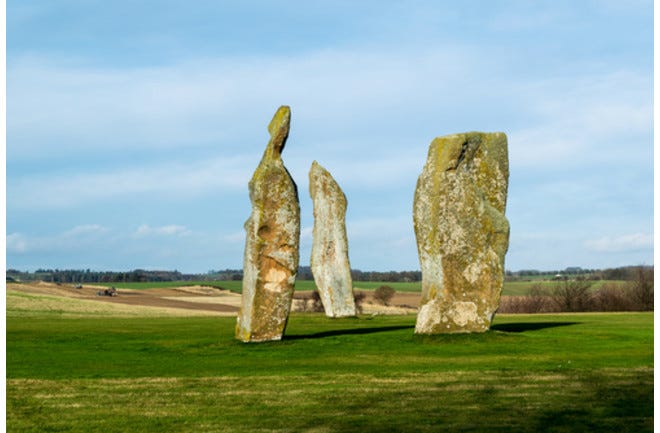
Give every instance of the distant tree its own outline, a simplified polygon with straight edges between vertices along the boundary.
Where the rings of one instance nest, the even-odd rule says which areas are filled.
[[[362,314],[363,309],[362,305],[366,298],[366,294],[367,293],[359,291],[361,292],[354,292],[354,300],[357,312]]]
[[[635,268],[633,272],[633,279],[625,284],[635,310],[646,311],[652,311],[654,306],[654,272],[653,268],[639,267]]]
[[[622,284],[609,282],[602,285],[593,295],[591,300],[592,306],[591,310],[596,311],[631,311],[633,302]]]
[[[570,280],[566,279],[556,284],[552,290],[552,297],[556,305],[560,311],[571,312],[584,311],[588,311],[591,297],[590,288],[593,282],[585,280]]]
[[[374,301],[375,300],[383,305],[388,306],[390,301],[394,295],[396,291],[391,287],[386,285],[382,285],[375,290],[373,294]]]
[[[325,312],[324,307],[321,299],[320,294],[316,289],[312,293],[312,302],[311,307],[312,311],[317,312]]]
[[[612,268],[606,269],[601,272],[603,279],[608,280],[631,280],[633,274],[630,267],[621,267],[619,268]]]

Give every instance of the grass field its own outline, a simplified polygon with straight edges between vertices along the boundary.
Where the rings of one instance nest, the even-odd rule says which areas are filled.
[[[242,281],[186,281],[184,282],[155,282],[133,283],[99,283],[99,285],[112,286],[119,288],[142,289],[156,288],[177,287],[185,285],[200,285],[211,286],[233,291],[240,294],[242,290]],[[398,292],[421,292],[421,282],[368,282],[354,281],[353,284],[356,289],[361,290],[374,290],[382,285],[387,285],[392,287]],[[504,283],[503,292],[503,296],[519,296],[528,294],[533,285],[538,284],[549,287],[557,283],[553,281],[508,281]],[[317,289],[313,281],[309,280],[297,280],[295,289],[299,291],[308,291]],[[612,283],[621,284],[621,281],[596,281],[591,288],[596,289],[607,283]]]
[[[497,316],[492,332],[472,335],[414,336],[414,316],[382,316],[332,320],[318,314],[293,314],[283,342],[244,344],[233,339],[234,318],[166,317],[137,318],[97,317],[64,318],[54,313],[29,317],[7,315],[7,428],[13,432],[76,431],[131,432],[142,431],[199,432],[367,432],[376,431],[571,432],[576,431],[649,432],[653,430],[653,313]]]
[[[242,290],[242,281],[183,281],[181,282],[155,282],[133,283],[123,283],[119,282],[111,283],[97,283],[100,285],[109,286],[113,286],[117,288],[140,289],[160,288],[199,285],[217,287],[232,291],[240,294]],[[406,283],[401,282],[354,282],[353,286],[357,289],[368,290],[373,290],[382,285],[388,285],[401,292],[421,292],[421,282],[415,282]],[[299,291],[308,291],[315,290],[316,286],[313,280],[297,280],[295,284],[295,289]]]

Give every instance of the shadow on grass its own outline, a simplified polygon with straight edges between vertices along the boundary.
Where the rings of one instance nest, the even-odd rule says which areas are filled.
[[[398,326],[372,327],[367,328],[345,329],[332,330],[308,334],[302,334],[284,335],[282,340],[291,340],[314,339],[345,335],[360,335],[394,331],[406,329],[414,329],[415,325],[400,325]],[[558,327],[569,326],[579,324],[579,322],[540,322],[536,323],[512,323],[493,325],[490,330],[511,333],[520,333]]]
[[[367,328],[347,329],[333,330],[303,335],[284,335],[283,340],[314,339],[344,335],[357,335],[378,333],[383,332],[387,332],[405,329],[413,329],[415,325],[407,325],[403,326],[396,326],[374,327]]]
[[[539,322],[535,323],[514,323],[500,324],[491,326],[491,330],[512,333],[519,333],[531,331],[535,331],[545,329],[558,327],[569,326],[579,324],[579,322]]]

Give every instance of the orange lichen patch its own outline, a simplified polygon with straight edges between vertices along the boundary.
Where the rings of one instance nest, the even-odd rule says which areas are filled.
[[[282,162],[281,155],[289,132],[290,110],[286,105],[278,109],[268,127],[271,137],[263,156],[249,183],[249,189],[252,211],[250,218],[245,223],[246,239],[242,301],[236,328],[236,339],[247,342],[279,340],[284,332],[292,302],[295,279],[299,260],[300,211],[296,185]]]

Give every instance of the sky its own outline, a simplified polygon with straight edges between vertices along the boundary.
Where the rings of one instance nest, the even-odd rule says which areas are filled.
[[[506,269],[560,270],[567,267],[600,268],[653,263],[653,0],[412,1],[182,1],[7,0],[6,267],[21,270],[44,268],[108,270],[162,269],[193,273],[243,266],[244,224],[251,211],[247,185],[269,139],[267,126],[280,104],[292,107],[291,132],[282,158],[298,186],[301,208],[301,265],[309,265],[313,219],[307,176],[314,159],[331,172],[348,197],[347,226],[351,267],[359,270],[419,270],[412,216],[413,193],[431,141],[438,136],[468,131],[505,132],[508,138],[510,173],[506,215],[512,227]]]

